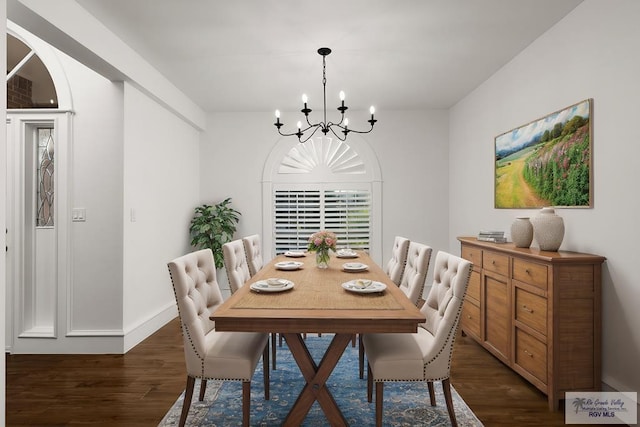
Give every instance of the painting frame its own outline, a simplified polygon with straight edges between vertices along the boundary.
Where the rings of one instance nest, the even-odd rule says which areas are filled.
[[[534,209],[549,206],[560,208],[593,208],[593,98],[588,98],[496,136],[494,140],[494,208],[499,209]]]

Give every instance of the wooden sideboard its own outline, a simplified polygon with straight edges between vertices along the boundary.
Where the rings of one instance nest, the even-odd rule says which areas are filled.
[[[516,248],[513,243],[498,244],[480,241],[473,237],[459,237],[462,257],[472,262],[474,266],[463,306],[461,324],[462,332],[473,338],[500,360],[547,395],[550,409],[556,410],[566,391],[595,391],[601,389],[601,267],[606,258],[596,255],[563,251],[555,252],[543,251],[533,248]]]

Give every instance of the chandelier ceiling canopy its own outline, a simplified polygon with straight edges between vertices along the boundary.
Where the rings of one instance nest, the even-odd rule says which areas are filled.
[[[366,131],[362,131],[349,128],[349,119],[344,115],[348,108],[345,104],[345,93],[341,90],[339,94],[340,102],[340,106],[336,108],[340,113],[339,122],[335,123],[327,120],[326,91],[326,56],[331,53],[331,49],[326,47],[318,48],[318,53],[322,56],[323,66],[323,77],[322,81],[323,87],[323,120],[316,123],[312,123],[309,118],[309,114],[313,111],[308,107],[308,98],[306,94],[302,95],[303,108],[300,111],[304,114],[306,123],[304,125],[302,121],[297,121],[297,132],[289,133],[283,133],[280,128],[285,124],[280,121],[280,110],[275,110],[276,122],[274,124],[277,128],[280,135],[285,136],[297,136],[300,142],[303,143],[310,139],[320,129],[325,136],[330,132],[342,141],[346,140],[348,133],[352,132],[359,133],[370,133],[373,129],[374,125],[377,121],[374,117],[375,110],[373,106],[370,107],[370,111],[371,117],[368,121],[371,127]]]

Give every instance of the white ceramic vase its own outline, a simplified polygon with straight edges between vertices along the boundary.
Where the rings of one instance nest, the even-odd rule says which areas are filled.
[[[550,251],[557,251],[561,245],[564,235],[564,223],[563,218],[555,214],[554,208],[546,207],[541,209],[537,215],[531,218],[531,223],[533,224],[534,236],[541,250]]]
[[[528,217],[517,217],[511,226],[510,233],[511,231],[511,238],[516,247],[523,248],[529,248],[533,239],[534,232],[532,224]]]

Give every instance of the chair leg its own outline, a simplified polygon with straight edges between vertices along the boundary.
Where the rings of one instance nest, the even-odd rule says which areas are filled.
[[[204,400],[205,392],[206,392],[207,380],[205,379],[201,379],[201,382],[199,396],[199,401],[203,401]]]
[[[264,392],[265,400],[270,400],[270,384],[269,361],[269,343],[267,342],[263,351],[263,372],[264,388]]]
[[[279,334],[279,346],[282,347],[283,341],[283,335],[281,334]]]
[[[367,399],[370,404],[372,402],[373,386],[373,377],[370,365],[368,363],[367,383]]]
[[[272,369],[276,371],[276,333],[271,333],[271,349],[272,355],[271,353],[272,361]]]
[[[242,401],[243,423],[243,427],[250,427],[250,399],[251,381],[243,381],[242,386]],[[267,366],[268,368],[268,363]]]
[[[435,394],[433,382],[432,381],[428,381],[427,383],[431,406],[436,406]]]
[[[185,391],[185,395],[184,397],[182,410],[179,422],[179,427],[184,427],[185,425],[192,398],[195,382],[195,378],[187,375],[187,383]]]
[[[383,409],[383,394],[384,382],[380,381],[381,382],[376,382],[376,393],[375,391],[376,396],[375,409],[376,423],[376,427],[382,427]]]
[[[364,353],[365,353],[362,339],[362,335],[358,335],[359,341],[359,378],[363,380],[364,374]]]
[[[354,348],[356,347],[357,339],[357,334],[354,334],[352,338],[352,347]]]
[[[448,378],[442,381],[443,390],[447,408],[452,426],[453,427],[457,427],[457,423],[454,409],[453,405],[451,392],[450,387],[450,380]]]

